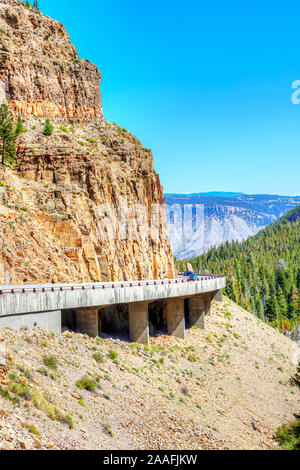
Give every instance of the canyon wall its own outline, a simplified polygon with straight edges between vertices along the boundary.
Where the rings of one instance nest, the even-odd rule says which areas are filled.
[[[79,58],[62,24],[15,0],[0,0],[0,99],[8,102],[16,120],[19,113],[23,117],[25,130],[17,139],[17,158],[13,168],[1,167],[0,174],[0,283],[110,281],[174,277],[173,257],[168,240],[164,212],[164,197],[159,178],[153,167],[153,155],[131,133],[117,125],[109,123],[103,118],[100,89],[101,74],[96,66]],[[117,221],[120,207],[127,207],[129,225],[126,233]],[[148,230],[144,234],[141,223],[135,222],[134,211],[142,209]],[[43,135],[46,117],[50,119],[54,127],[52,136]],[[161,212],[159,217],[153,217],[153,210]]]
[[[72,44],[64,26],[34,9],[27,9],[21,1],[9,0],[0,0],[0,24],[1,30],[0,59],[0,84],[5,86],[8,100],[13,110],[25,116],[53,117],[85,119],[102,117],[102,110],[100,90],[101,75],[98,68],[92,64],[79,58],[78,52]]]

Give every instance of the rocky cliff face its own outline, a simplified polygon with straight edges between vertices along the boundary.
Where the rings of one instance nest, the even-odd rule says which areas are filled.
[[[0,168],[0,235],[2,242],[0,249],[0,283],[94,281],[124,280],[174,277],[173,259],[167,236],[163,209],[159,218],[151,218],[151,213],[164,204],[163,190],[153,167],[153,155],[133,135],[115,124],[109,124],[102,116],[99,70],[93,65],[78,58],[63,25],[14,0],[0,0],[0,86],[0,100],[6,99],[16,115],[22,114],[26,131],[17,139],[18,157],[14,169]],[[45,117],[50,118],[54,126],[52,137],[43,136]],[[116,221],[121,207],[125,207],[127,230]],[[146,224],[142,224],[133,215],[140,208]],[[148,227],[147,233],[142,233],[143,226]]]
[[[68,35],[62,24],[43,15],[35,9],[27,9],[22,2],[13,0],[0,0],[0,23],[1,33],[0,56],[0,88],[5,87],[7,97],[13,109],[24,116],[55,117],[64,118],[102,118],[102,111],[100,89],[101,76],[98,68],[88,62],[79,58],[77,51],[71,43]]]

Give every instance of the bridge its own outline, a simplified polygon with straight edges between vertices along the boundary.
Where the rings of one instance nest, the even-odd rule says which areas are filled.
[[[183,338],[186,325],[205,328],[205,316],[210,314],[212,300],[222,301],[222,290],[226,285],[226,279],[224,275],[204,275],[195,280],[185,278],[166,280],[156,280],[128,282],[68,284],[0,285],[0,326],[18,329],[24,327],[31,329],[35,327],[47,328],[60,335],[62,325],[94,337],[104,332],[117,331],[127,331],[132,341],[143,344],[149,344],[149,323],[165,327],[168,334]]]

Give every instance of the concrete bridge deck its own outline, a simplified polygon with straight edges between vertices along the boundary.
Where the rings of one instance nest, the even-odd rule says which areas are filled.
[[[204,318],[210,311],[210,306],[212,299],[220,299],[222,290],[226,285],[225,275],[203,275],[197,280],[182,279],[164,280],[135,281],[108,283],[21,285],[0,285],[0,326],[19,328],[23,326],[48,328],[57,333],[61,332],[61,312],[75,311],[77,330],[96,337],[99,332],[99,312],[102,308],[123,305],[128,305],[128,320],[130,337],[134,342],[149,343],[149,328],[148,305],[153,302],[160,300],[165,300],[165,316],[169,334],[173,334],[180,337],[184,336],[185,323],[184,312],[184,300],[188,301],[191,322],[204,328]]]

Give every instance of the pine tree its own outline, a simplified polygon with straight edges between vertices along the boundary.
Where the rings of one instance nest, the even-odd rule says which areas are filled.
[[[19,114],[18,119],[15,131],[15,135],[18,136],[24,132],[23,120],[22,119],[20,115]]]
[[[43,134],[46,136],[51,136],[53,132],[54,128],[54,127],[51,123],[49,119],[47,117],[47,120],[46,120]]]
[[[39,10],[38,2],[39,1],[35,0],[34,1],[33,9],[34,8],[37,10]]]
[[[265,312],[268,319],[273,322],[274,321],[278,320],[278,306],[277,299],[275,294],[273,294],[267,299],[266,304]]]
[[[31,7],[29,0],[26,0],[26,8],[30,9]]]
[[[256,312],[257,317],[261,319],[262,320],[264,320],[264,310],[261,298],[259,294],[257,294],[255,298],[255,302]]]
[[[0,106],[0,145],[1,163],[3,166],[7,162],[12,163],[16,155],[16,151],[15,140],[16,136],[13,129],[12,118],[8,105],[5,103]]]
[[[281,316],[285,317],[287,313],[288,307],[288,305],[282,289],[279,285],[278,290],[277,297],[279,313]]]
[[[276,282],[282,289],[286,296],[287,295],[288,295],[290,291],[291,287],[290,273],[287,268],[283,267],[277,272],[276,277]]]

